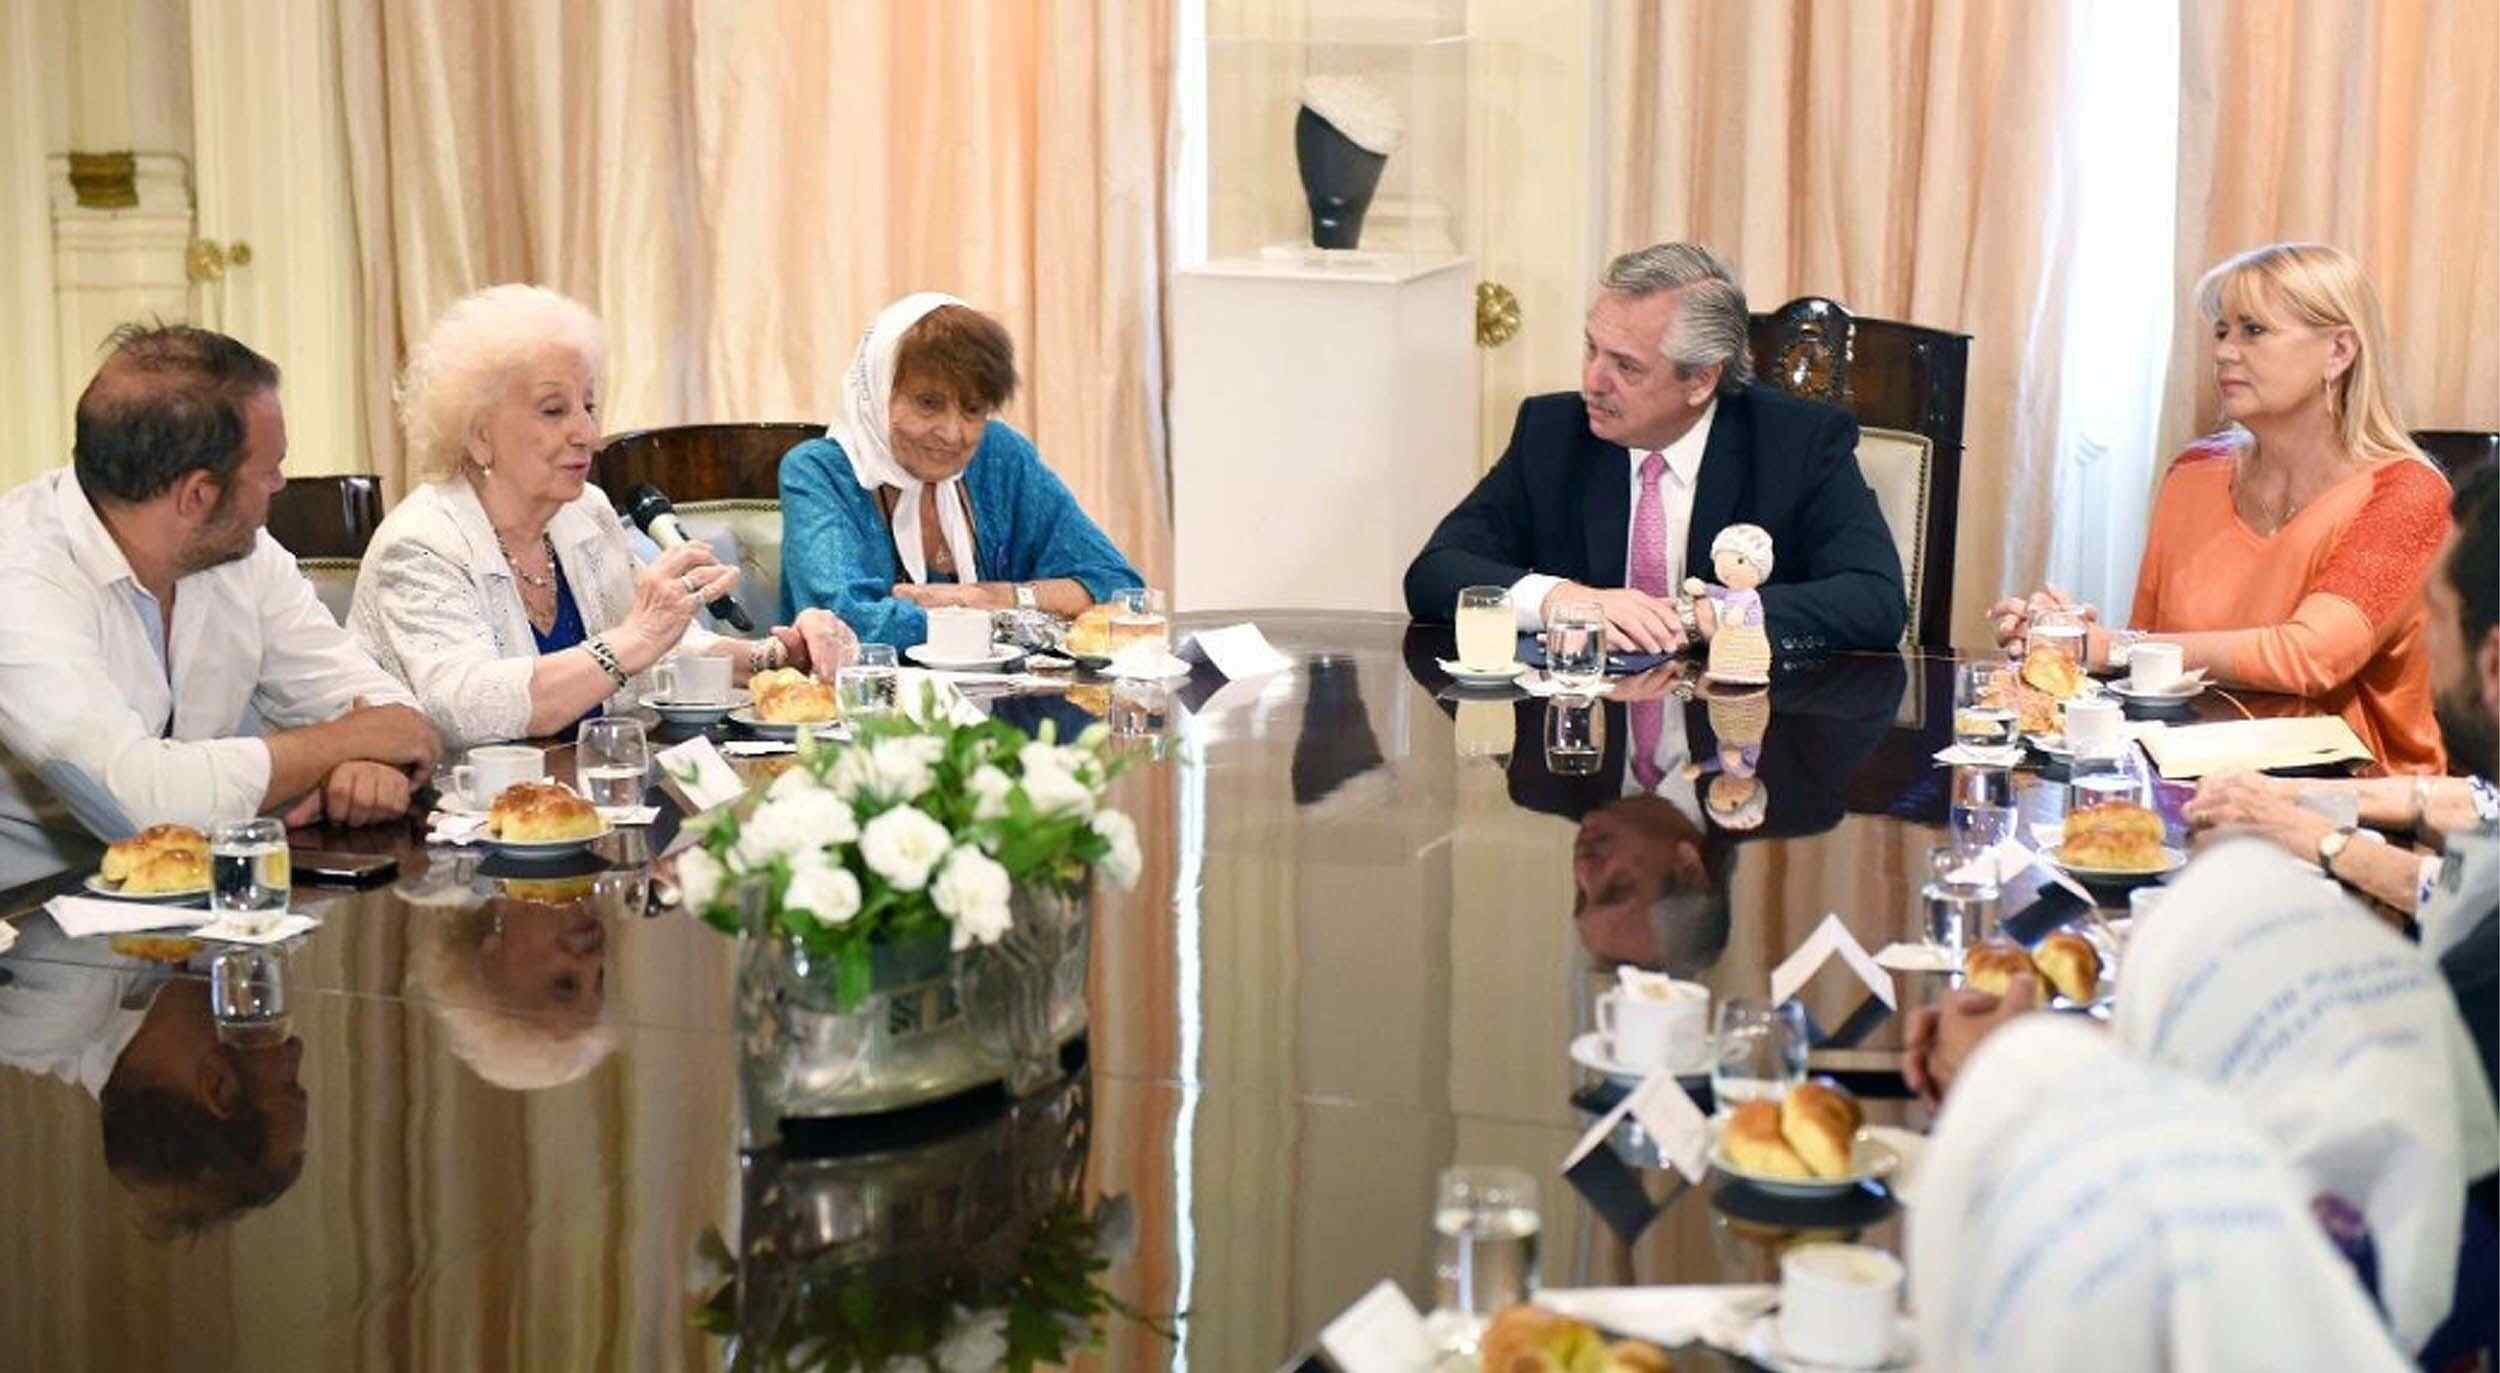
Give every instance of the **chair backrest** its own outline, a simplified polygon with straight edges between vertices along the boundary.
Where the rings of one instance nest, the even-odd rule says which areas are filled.
[[[2500,459],[2500,431],[2452,430],[2414,430],[2409,436],[2442,471],[2452,476],[2480,459]]]
[[[593,476],[622,511],[633,488],[647,482],[667,494],[688,534],[709,544],[720,561],[743,569],[736,599],[759,628],[778,620],[783,532],[777,482],[780,459],[794,446],[825,433],[822,423],[767,422],[689,425],[629,432],[605,439],[594,461]]]
[[[1905,323],[1853,316],[1839,303],[1820,297],[1803,297],[1752,319],[1751,346],[1758,382],[1848,410],[1861,422],[1859,460],[1901,551],[1909,603],[1906,646],[1942,646],[1950,642],[1956,527],[1969,336]]]
[[[272,501],[267,525],[272,537],[298,559],[299,566],[334,617],[345,624],[361,558],[383,514],[380,478],[369,475],[291,477]]]

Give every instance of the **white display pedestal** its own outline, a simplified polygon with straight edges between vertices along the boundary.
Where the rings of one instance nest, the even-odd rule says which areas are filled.
[[[1271,607],[1403,611],[1402,574],[1430,531],[1476,480],[1478,371],[1473,338],[1473,262],[1463,256],[1423,262],[1400,254],[1366,261],[1350,253],[1333,262],[1221,260],[1179,271],[1174,282],[1171,457],[1174,519],[1174,606],[1180,610]]]

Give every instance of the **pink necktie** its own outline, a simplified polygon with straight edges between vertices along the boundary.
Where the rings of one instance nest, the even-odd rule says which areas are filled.
[[[1666,523],[1659,483],[1666,466],[1663,454],[1651,451],[1639,468],[1641,487],[1634,514],[1628,585],[1650,595],[1664,597],[1672,590],[1666,546]]]
[[[1654,794],[1665,776],[1656,760],[1657,747],[1663,731],[1664,702],[1656,700],[1632,702],[1628,708],[1632,733],[1632,768],[1635,781],[1643,792]]]

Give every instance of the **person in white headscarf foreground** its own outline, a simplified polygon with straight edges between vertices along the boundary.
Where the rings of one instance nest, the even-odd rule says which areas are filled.
[[[1030,440],[996,417],[1017,386],[1012,340],[996,321],[949,295],[922,291],[881,310],[841,379],[836,416],[825,437],[796,446],[783,460],[779,479],[785,530],[782,594],[784,619],[810,608],[830,609],[867,640],[906,648],[925,641],[930,608],[1038,609],[1069,617],[1144,580],[1042,461]]]
[[[2379,1297],[2397,1339],[2406,1350],[2421,1350],[2454,1305],[2467,1184],[2500,1168],[2500,1122],[2454,1000],[2428,956],[2378,921],[2317,869],[2258,839],[2242,837],[2202,853],[2130,939],[2114,1026],[2124,1048],[2148,1062],[2204,1081],[2229,1095],[2274,1142],[2310,1190],[2328,1229],[2351,1231],[2347,1244],[2375,1254]]]
[[[2032,1015],[2003,1027],[1973,1054],[1935,1128],[1909,1216],[1909,1256],[1924,1370],[2166,1370],[2403,1369],[2410,1366],[2344,1262],[2310,1219],[2309,1191],[2269,1138],[2215,1089],[2137,1061],[2106,1035],[2063,1016]]]

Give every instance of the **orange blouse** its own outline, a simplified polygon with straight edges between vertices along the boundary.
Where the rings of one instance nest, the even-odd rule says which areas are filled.
[[[2450,526],[2448,485],[2428,463],[2391,459],[2354,472],[2318,496],[2270,536],[2259,536],[2238,517],[2230,491],[2242,448],[2227,436],[2192,445],[2173,462],[2157,495],[2129,624],[2154,633],[2243,630],[2217,676],[2244,687],[2302,695],[2341,715],[2390,772],[2438,772],[2445,768],[2423,635],[2425,614],[2420,593]]]

